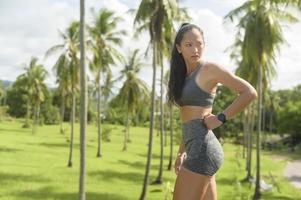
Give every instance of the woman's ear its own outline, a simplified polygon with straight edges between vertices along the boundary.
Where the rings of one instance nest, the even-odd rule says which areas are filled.
[[[176,47],[179,54],[181,54],[181,49],[179,45],[177,44],[176,43]]]

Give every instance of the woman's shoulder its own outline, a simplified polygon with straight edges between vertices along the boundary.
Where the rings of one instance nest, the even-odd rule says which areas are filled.
[[[210,61],[206,61],[206,64],[204,65],[204,69],[206,69],[206,70],[214,72],[219,71],[228,71],[223,65],[216,62]]]

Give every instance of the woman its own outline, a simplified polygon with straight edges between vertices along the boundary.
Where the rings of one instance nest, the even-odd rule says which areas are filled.
[[[168,90],[168,97],[169,103],[179,105],[180,109],[182,124],[182,142],[179,148],[175,164],[175,172],[177,176],[175,184],[173,200],[217,200],[215,174],[222,165],[224,158],[223,150],[212,130],[220,126],[236,114],[241,111],[252,101],[257,97],[257,92],[248,82],[236,76],[220,65],[212,62],[205,61],[202,57],[205,46],[203,31],[198,26],[188,23],[184,23],[177,33],[172,52],[170,75]],[[232,104],[223,111],[216,115],[212,114],[212,107],[218,83],[220,83],[239,94]]]

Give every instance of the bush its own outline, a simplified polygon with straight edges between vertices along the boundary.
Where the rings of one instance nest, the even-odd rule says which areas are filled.
[[[1,122],[4,118],[5,119],[9,117],[7,113],[8,109],[8,106],[0,106],[0,120]]]
[[[107,142],[111,142],[110,135],[111,137],[112,128],[111,128],[107,126],[103,126],[102,133],[102,140]]]
[[[43,123],[48,125],[59,124],[60,118],[59,108],[56,108],[58,107],[52,105],[48,105],[47,108],[48,109],[44,109],[41,114],[40,122],[44,122]]]

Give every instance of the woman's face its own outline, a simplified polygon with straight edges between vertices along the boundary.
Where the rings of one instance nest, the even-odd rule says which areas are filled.
[[[200,60],[203,54],[204,48],[204,44],[203,37],[201,33],[198,29],[194,28],[193,28],[185,33],[184,34],[182,41],[181,40],[180,45],[177,44],[176,46],[179,53],[181,53],[186,63],[194,64]]]

